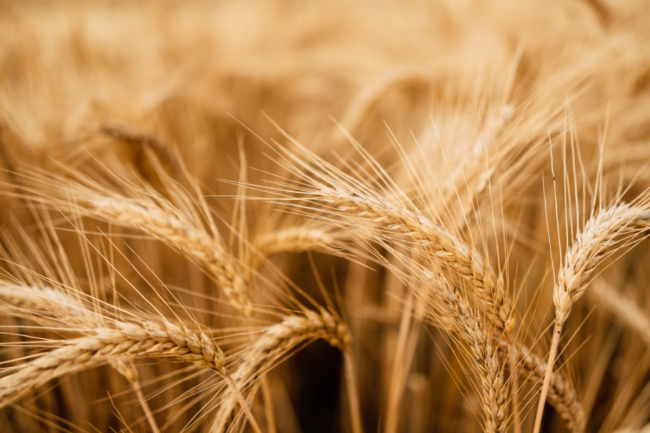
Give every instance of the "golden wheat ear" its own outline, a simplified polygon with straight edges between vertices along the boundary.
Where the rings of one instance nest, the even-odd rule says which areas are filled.
[[[195,194],[191,194],[185,189],[161,174],[161,179],[166,179],[164,194],[157,191],[142,178],[127,171],[125,166],[115,163],[114,172],[108,167],[104,167],[106,179],[98,180],[70,168],[67,173],[71,178],[66,178],[39,171],[26,176],[22,197],[34,202],[57,209],[65,213],[95,218],[119,226],[141,231],[169,246],[200,266],[211,279],[222,289],[230,303],[249,318],[253,313],[254,307],[251,301],[249,282],[242,264],[231,252],[222,239],[214,219],[213,210],[209,208],[198,186],[190,181]]]
[[[634,243],[639,234],[650,226],[650,205],[646,194],[637,198],[634,203],[612,206],[599,212],[588,220],[562,259],[553,293],[553,299],[555,306],[555,321],[546,372],[538,406],[535,427],[535,433],[540,432],[543,410],[550,384],[552,370],[558,350],[559,342],[563,327],[576,301],[583,295],[591,280],[590,278],[598,265],[610,254],[610,250],[619,244],[617,248],[623,248],[627,245]]]
[[[284,166],[300,181],[283,183],[278,187],[266,187],[250,184],[251,189],[263,191],[276,197],[269,200],[293,209],[297,212],[354,230],[357,236],[364,236],[367,240],[383,242],[402,242],[405,237],[409,248],[417,247],[421,255],[467,280],[469,289],[476,291],[483,306],[496,326],[509,334],[514,328],[517,321],[513,305],[502,275],[496,272],[488,257],[472,244],[465,242],[451,230],[430,220],[404,198],[405,194],[393,187],[390,191],[378,191],[375,187],[343,172],[308,150],[293,140],[294,147],[277,149],[284,159]],[[380,178],[384,183],[392,185],[392,179],[385,177]]]

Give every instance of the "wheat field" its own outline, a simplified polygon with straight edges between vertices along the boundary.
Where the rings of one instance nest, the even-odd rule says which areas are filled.
[[[1,432],[180,432],[245,433],[603,432],[650,432],[650,267],[650,3],[646,1],[579,0],[549,1],[362,0],[2,1],[0,7],[0,419]]]

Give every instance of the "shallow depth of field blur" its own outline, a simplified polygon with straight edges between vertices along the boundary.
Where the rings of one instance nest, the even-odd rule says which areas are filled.
[[[60,277],[60,250],[64,252],[79,290],[152,319],[163,302],[174,312],[189,310],[197,325],[209,329],[224,352],[231,375],[246,358],[258,335],[300,309],[328,310],[350,330],[350,347],[337,347],[321,337],[309,338],[269,362],[243,392],[262,431],[283,433],[342,432],[491,432],[476,354],[438,299],[413,283],[434,258],[422,255],[404,232],[394,236],[360,213],[348,218],[344,206],[299,196],[310,180],[333,186],[331,180],[315,176],[329,163],[341,184],[364,185],[363,191],[414,211],[477,250],[503,280],[518,320],[512,333],[494,336],[500,377],[504,379],[503,424],[497,431],[533,432],[542,378],[528,381],[523,367],[515,377],[507,352],[522,343],[546,363],[556,311],[553,295],[563,261],[586,220],[612,204],[644,202],[650,183],[650,2],[625,0],[476,1],[460,0],[32,1],[0,1],[0,250],[1,284],[45,286]],[[573,386],[589,432],[641,432],[650,421],[650,247],[645,226],[612,246],[590,276],[585,293],[574,303],[563,330],[554,369]],[[58,377],[0,406],[1,432],[212,431],[225,388],[208,386],[194,365],[142,357],[134,360],[143,394],[153,414],[153,426],[129,381],[110,365],[100,365]],[[226,252],[244,269],[254,311],[249,318],[223,293],[219,279],[181,248],[136,225],[84,211],[85,202],[67,180],[96,179],[107,190],[138,200],[129,188],[146,188],[181,209],[209,209]],[[59,324],[42,329],[37,314],[0,296],[0,358],[3,377],[18,372],[23,361],[57,347],[37,342],[75,337]],[[460,285],[487,335],[498,328],[453,264],[435,271]],[[549,400],[542,415],[541,432],[581,431],[566,422]],[[294,244],[272,236],[294,227],[328,236]],[[241,412],[237,421],[224,424],[229,431],[253,431]],[[271,238],[268,255],[259,245]]]

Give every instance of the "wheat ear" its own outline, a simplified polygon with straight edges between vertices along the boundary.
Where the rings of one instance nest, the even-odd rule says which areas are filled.
[[[396,205],[387,200],[372,187],[342,172],[298,143],[289,136],[285,135],[295,146],[291,150],[279,149],[285,158],[284,166],[300,180],[299,187],[294,183],[287,183],[280,189],[251,185],[250,189],[256,189],[279,195],[290,203],[303,199],[314,204],[295,205],[301,212],[310,213],[325,212],[323,219],[330,221],[332,215],[340,216],[344,220],[355,222],[364,221],[358,225],[358,233],[377,226],[380,230],[376,237],[385,242],[392,235],[405,236],[424,249],[429,257],[450,269],[471,283],[470,285],[477,293],[495,326],[509,334],[516,325],[515,312],[502,276],[496,274],[489,261],[475,247],[465,244],[461,239],[415,210],[414,205],[406,206],[400,200]],[[385,173],[368,155],[364,155],[376,172]],[[382,173],[381,180],[384,185],[395,186],[391,179]]]
[[[100,315],[89,310],[89,306],[81,298],[57,288],[0,282],[0,299],[12,316],[28,318],[37,321],[47,321],[53,319],[82,327],[92,326],[97,327],[103,326],[104,322]]]
[[[489,329],[485,329],[481,314],[477,313],[471,304],[455,285],[448,284],[442,275],[430,280],[430,284],[426,286],[434,291],[434,297],[428,297],[428,301],[441,302],[446,306],[447,310],[454,320],[457,333],[469,348],[470,357],[479,377],[482,395],[481,400],[485,421],[484,430],[489,433],[505,432],[507,428],[507,388],[504,384],[503,375],[498,356],[498,347],[493,344],[493,338]]]
[[[61,290],[49,287],[21,286],[2,284],[0,288],[0,298],[12,307],[9,313],[15,316],[28,318],[40,322],[46,322],[51,318],[60,323],[72,324],[80,326],[79,332],[84,332],[88,326],[101,327],[106,325],[103,317],[90,311],[81,299]],[[142,392],[138,377],[137,370],[130,359],[116,359],[107,361],[113,368],[126,378],[133,388],[153,432],[159,433],[159,430],[148,404]]]
[[[303,315],[295,315],[287,317],[280,323],[264,330],[262,334],[245,353],[242,357],[243,361],[232,373],[231,377],[237,388],[243,390],[252,387],[247,398],[253,398],[256,389],[255,383],[276,361],[296,347],[308,341],[323,339],[344,351],[350,343],[351,339],[349,332],[343,323],[327,312],[321,310],[320,314],[312,311],[308,311]],[[237,404],[236,396],[231,391],[224,399],[216,413],[214,422],[211,429],[211,433],[223,433],[227,431],[228,425],[236,420],[235,411]]]
[[[90,310],[88,305],[82,301],[82,298],[54,287],[42,287],[5,283],[0,285],[0,299],[9,306],[9,314],[16,317],[28,318],[37,322],[51,323],[53,319],[58,323],[78,326],[78,332],[86,333],[89,328],[103,328],[107,327],[107,322],[103,316]],[[132,365],[128,364],[122,359],[108,362],[131,383],[137,380],[137,373]],[[70,328],[65,331],[70,332]]]
[[[172,192],[177,198],[178,206],[156,193],[132,183],[127,184],[129,193],[126,195],[104,187],[90,179],[74,173],[80,180],[76,182],[45,174],[40,179],[32,178],[33,186],[24,188],[26,196],[33,200],[81,215],[93,217],[119,226],[141,230],[180,252],[200,265],[210,276],[214,277],[232,304],[249,318],[254,310],[250,300],[249,286],[239,263],[228,251],[212,222],[209,211],[203,202],[196,206],[185,191],[172,188]],[[209,222],[210,230],[205,229],[204,219]],[[70,200],[69,195],[74,195],[74,200]]]
[[[227,375],[224,356],[220,348],[202,332],[198,336],[187,328],[182,329],[168,322],[162,326],[149,321],[143,324],[125,323],[116,323],[116,329],[96,329],[93,336],[69,340],[56,341],[61,347],[45,354],[34,360],[14,368],[19,372],[0,378],[0,409],[26,393],[52,380],[84,369],[135,357],[146,357],[170,359],[187,362],[191,362],[200,367],[213,370],[223,378],[232,388],[236,396],[240,392]],[[238,399],[256,433],[262,432],[242,399]]]
[[[465,244],[456,236],[421,215],[402,206],[397,206],[375,197],[362,195],[340,187],[336,189],[321,185],[318,195],[320,199],[335,209],[337,213],[354,218],[359,218],[380,226],[383,230],[408,237],[419,245],[436,260],[470,282],[472,287],[476,290],[486,309],[497,327],[509,334],[514,328],[516,320],[502,276],[498,277],[486,258],[476,249]]]
[[[80,298],[57,288],[6,284],[0,284],[0,299],[10,307],[9,314],[16,317],[28,318],[37,322],[51,323],[53,319],[58,323],[79,326],[78,332],[83,333],[89,328],[103,328],[107,326],[107,322],[103,316],[90,310],[88,305]],[[133,367],[122,360],[108,362],[131,383],[137,380],[137,373]],[[72,330],[66,329],[67,333]]]
[[[62,347],[46,353],[35,359],[15,367],[19,371],[0,379],[0,407],[3,407],[23,394],[53,379],[84,369],[100,365],[123,358],[142,357],[169,358],[193,363],[203,368],[212,369],[221,375],[225,372],[223,351],[202,332],[198,336],[188,328],[182,329],[177,326],[167,322],[163,325],[147,322],[141,324],[117,322],[114,329],[105,328],[95,329],[92,336],[53,342]]]
[[[125,197],[117,198],[104,197],[88,201],[82,209],[85,213],[122,226],[136,228],[145,232],[183,253],[197,262],[216,278],[221,288],[235,307],[245,312],[248,317],[252,314],[253,308],[249,296],[249,289],[239,265],[227,251],[219,238],[211,235],[186,219],[178,213],[172,213],[153,202],[147,202],[143,200],[132,200]]]
[[[606,256],[607,251],[616,244],[618,237],[625,235],[634,235],[641,228],[647,227],[650,222],[650,211],[639,205],[620,204],[602,211],[590,218],[567,251],[560,268],[554,288],[553,297],[556,311],[552,342],[547,363],[548,367],[542,388],[537,410],[534,432],[539,433],[544,406],[548,391],[553,366],[557,353],[560,338],[564,324],[571,311],[573,304],[582,296],[590,281],[590,277],[598,264],[602,262]]]

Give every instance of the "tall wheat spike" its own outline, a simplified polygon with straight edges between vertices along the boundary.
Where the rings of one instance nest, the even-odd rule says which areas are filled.
[[[554,288],[553,299],[556,309],[555,322],[552,341],[545,376],[538,407],[535,425],[535,433],[539,432],[544,405],[550,384],[551,373],[556,356],[562,329],[574,303],[582,296],[590,281],[590,277],[599,263],[607,257],[607,253],[616,243],[617,238],[623,237],[624,241],[629,241],[625,236],[633,236],[650,223],[650,213],[648,209],[647,198],[640,196],[633,204],[612,206],[599,212],[589,219],[563,258]]]

